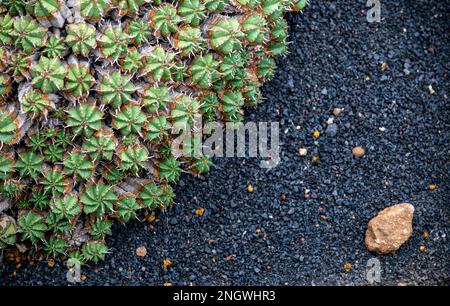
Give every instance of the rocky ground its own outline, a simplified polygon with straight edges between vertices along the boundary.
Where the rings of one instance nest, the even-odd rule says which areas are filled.
[[[164,213],[158,213],[155,221],[115,227],[114,234],[109,240],[110,253],[105,262],[82,268],[83,284],[112,285],[161,285],[167,282],[177,285],[344,285],[366,285],[367,260],[375,257],[380,261],[382,285],[420,285],[449,284],[449,145],[450,111],[448,98],[450,57],[449,24],[449,1],[393,1],[381,0],[381,23],[367,23],[365,1],[317,1],[312,2],[303,14],[288,14],[291,36],[290,54],[278,60],[279,68],[275,78],[264,87],[265,102],[258,109],[247,112],[247,121],[280,121],[281,162],[277,167],[268,171],[261,169],[257,158],[216,158],[216,166],[208,175],[198,178],[185,175],[177,189],[176,206]],[[413,235],[394,255],[376,256],[368,252],[364,244],[364,234],[369,220],[385,207],[402,202],[409,202],[415,206]],[[66,270],[62,262],[51,268],[45,262],[30,266],[27,262],[17,269],[14,264],[5,262],[0,282],[12,285],[41,285],[66,284]],[[359,145],[366,149],[364,157],[355,159],[351,152],[352,148]],[[136,256],[136,248],[146,246],[147,256]],[[342,114],[336,118],[332,113],[335,107],[343,108]],[[299,156],[298,148],[308,148],[307,156]],[[312,136],[315,128],[321,133],[317,139]],[[251,194],[246,188],[249,183],[255,188]],[[436,190],[429,190],[430,183],[436,185]],[[313,156],[317,156],[319,161],[312,163]]]

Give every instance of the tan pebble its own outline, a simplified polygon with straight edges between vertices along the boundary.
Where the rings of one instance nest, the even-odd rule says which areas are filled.
[[[365,149],[362,147],[361,146],[357,146],[352,149],[352,154],[356,157],[363,157],[365,154]]]
[[[413,230],[412,225],[414,210],[414,206],[408,203],[403,203],[391,206],[383,210],[376,216],[369,221],[367,230],[365,236],[365,243],[369,251],[379,254],[386,254],[391,253],[397,250],[408,240],[411,235]]]
[[[333,109],[333,115],[337,117],[341,115],[343,110],[342,108],[337,108],[337,107]]]
[[[432,191],[437,189],[437,185],[435,184],[429,184],[427,187],[428,189]]]
[[[171,266],[172,262],[169,258],[165,258],[163,261],[163,267],[166,269]]]
[[[146,247],[144,246],[140,246],[142,247],[138,247],[136,250],[136,255],[140,257],[142,257],[146,256],[147,252]]]
[[[198,216],[203,216],[203,215],[205,211],[205,209],[203,208],[198,208],[195,210],[195,214]]]
[[[345,271],[348,272],[352,269],[353,265],[352,267],[352,264],[347,262],[348,263],[343,264],[345,265],[343,266]]]

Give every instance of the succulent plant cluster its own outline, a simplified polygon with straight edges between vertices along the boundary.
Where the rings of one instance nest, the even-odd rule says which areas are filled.
[[[174,194],[170,184],[177,181],[182,171],[201,173],[208,171],[211,165],[209,157],[178,157],[171,154],[170,145],[175,136],[172,128],[184,129],[200,116],[204,122],[218,121],[239,122],[243,119],[243,107],[255,107],[261,99],[260,85],[273,76],[275,68],[274,57],[286,53],[287,24],[282,15],[288,10],[299,11],[306,5],[306,0],[182,0],[176,1],[140,0],[0,0],[0,249],[19,244],[37,251],[43,251],[53,257],[68,256],[84,261],[100,261],[108,251],[105,241],[115,220],[122,223],[135,219],[140,211],[166,207],[172,204]]]

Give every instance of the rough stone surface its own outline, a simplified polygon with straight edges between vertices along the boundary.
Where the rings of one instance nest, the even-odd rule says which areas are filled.
[[[378,254],[388,254],[397,250],[408,240],[412,233],[412,225],[414,210],[414,206],[408,203],[401,203],[387,208],[381,211],[379,214],[369,221],[367,230],[365,236],[365,241],[366,245],[369,250]]]

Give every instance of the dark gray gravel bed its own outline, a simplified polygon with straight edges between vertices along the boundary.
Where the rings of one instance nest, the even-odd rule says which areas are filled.
[[[450,109],[449,105],[450,31],[449,1],[393,1],[381,0],[382,23],[367,23],[365,1],[317,1],[312,2],[303,14],[288,14],[291,35],[290,54],[279,59],[276,77],[264,87],[265,102],[256,110],[247,111],[246,119],[250,121],[280,121],[281,160],[279,166],[269,171],[261,170],[257,158],[230,158],[216,159],[216,167],[207,175],[201,178],[184,175],[177,189],[176,205],[166,213],[160,213],[152,229],[148,223],[135,222],[125,226],[116,226],[108,244],[111,249],[106,261],[95,266],[82,268],[87,279],[83,284],[112,285],[160,285],[167,281],[177,285],[301,285],[366,284],[366,263],[373,256],[380,260],[382,284],[449,284],[449,175]],[[363,240],[367,222],[383,208],[401,202],[410,202],[415,206],[414,233],[405,245],[393,256],[374,256],[366,250]],[[13,285],[41,285],[66,284],[66,270],[61,262],[51,269],[44,262],[31,267],[25,262],[13,279],[14,264],[5,264],[0,282]],[[337,130],[326,133],[327,121],[334,107],[344,107],[342,115],[335,120]],[[360,159],[352,157],[351,150],[356,144],[366,148],[366,155]],[[149,253],[143,259],[135,255],[135,248],[144,245]],[[163,258],[170,258],[173,264],[167,271],[162,266]],[[309,147],[308,157],[298,156],[299,147]],[[312,133],[317,128],[322,134],[315,144]],[[201,217],[194,214],[195,208],[205,208],[205,214]],[[342,267],[348,261],[354,268],[346,273]],[[429,183],[438,184],[435,192],[427,189]],[[320,158],[316,164],[310,163],[313,153]],[[254,185],[254,193],[247,192],[247,183]],[[422,237],[423,230],[430,233],[428,240]],[[279,199],[281,192],[288,198],[284,201]],[[418,251],[421,244],[427,248],[425,252]],[[388,63],[385,71],[380,67],[383,62]],[[429,84],[436,92],[430,95]]]

